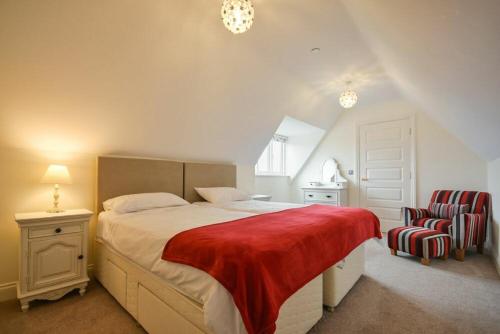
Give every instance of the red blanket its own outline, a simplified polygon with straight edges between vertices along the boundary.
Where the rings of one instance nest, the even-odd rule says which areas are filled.
[[[371,212],[364,209],[316,205],[306,207],[259,215],[228,222],[200,227],[182,232],[173,237],[165,246],[162,259],[192,266],[206,272],[215,278],[232,294],[235,304],[239,310],[248,333],[274,333],[280,306],[293,294],[314,278],[345,257],[354,249],[366,240],[375,237],[381,238],[379,219]]]

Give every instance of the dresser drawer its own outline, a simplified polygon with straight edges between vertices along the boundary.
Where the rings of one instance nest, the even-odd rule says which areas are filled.
[[[331,192],[311,191],[305,191],[304,193],[304,197],[305,201],[309,201],[328,202],[338,202],[338,193],[336,192]]]
[[[28,234],[29,238],[37,238],[41,237],[61,235],[73,233],[78,233],[83,231],[83,226],[80,222],[76,224],[67,224],[55,225],[57,224],[47,226],[39,227],[33,227],[29,228]]]

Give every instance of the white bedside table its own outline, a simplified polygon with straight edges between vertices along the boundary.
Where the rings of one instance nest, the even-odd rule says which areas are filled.
[[[37,212],[16,214],[15,219],[20,229],[20,242],[19,281],[17,287],[17,295],[23,311],[27,311],[29,307],[29,302],[36,299],[57,300],[69,292],[77,288],[83,297],[89,280],[87,273],[88,222],[93,213],[85,209],[78,210],[69,210],[59,213]]]
[[[254,195],[253,194],[251,198],[254,200],[265,201],[270,201],[272,197],[271,195],[257,194]]]

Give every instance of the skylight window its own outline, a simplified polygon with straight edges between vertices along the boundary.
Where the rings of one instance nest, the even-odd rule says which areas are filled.
[[[326,132],[325,130],[299,120],[286,116],[280,124],[271,140],[264,150],[255,166],[255,176],[286,176],[293,180],[318,144]]]
[[[255,167],[255,171],[256,175],[284,176],[286,175],[286,150],[288,138],[286,136],[275,134],[268,145],[267,145],[259,159]]]

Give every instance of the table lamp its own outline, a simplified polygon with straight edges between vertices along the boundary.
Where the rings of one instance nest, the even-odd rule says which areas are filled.
[[[53,207],[46,212],[54,213],[58,213],[65,211],[58,207],[59,203],[59,184],[71,184],[71,178],[69,173],[67,167],[63,165],[50,164],[46,172],[41,181],[41,183],[54,184],[53,203]]]

